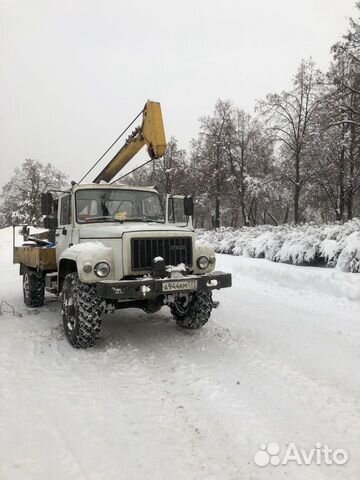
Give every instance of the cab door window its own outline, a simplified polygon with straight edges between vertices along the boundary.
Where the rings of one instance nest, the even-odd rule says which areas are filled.
[[[168,200],[168,219],[169,223],[182,223],[186,224],[187,222],[187,217],[185,216],[184,209],[184,201],[183,197],[179,198],[175,197],[170,197]]]
[[[71,195],[64,197],[61,199],[60,220],[60,225],[67,225],[71,223]]]

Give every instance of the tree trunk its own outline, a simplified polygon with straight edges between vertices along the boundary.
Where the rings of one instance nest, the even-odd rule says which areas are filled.
[[[349,171],[346,188],[346,193],[345,197],[346,199],[347,219],[350,220],[353,218],[353,184],[355,165],[355,157],[354,153],[355,141],[355,125],[351,124],[350,128],[351,140],[350,138],[349,159]]]
[[[289,205],[287,205],[286,208],[284,218],[284,222],[282,223],[286,224],[288,223],[289,211]]]
[[[295,175],[294,196],[294,224],[298,224],[300,220],[299,208],[300,194],[300,151],[297,151],[295,158]]]
[[[219,228],[220,226],[220,200],[219,195],[216,195],[215,202],[215,209],[214,224],[214,228]]]
[[[278,226],[278,222],[276,218],[274,217],[270,211],[266,211],[265,214],[264,218],[267,218],[265,217],[267,213],[268,214],[270,218],[271,218],[274,223],[275,226]]]
[[[297,224],[299,223],[300,219],[299,208],[300,190],[299,185],[295,185],[294,190],[294,223]]]
[[[345,182],[345,146],[343,146],[341,150],[339,168],[339,198],[338,207],[336,210],[336,221],[342,221],[344,216],[345,202],[345,198],[346,194],[344,180]],[[344,124],[343,129],[342,138],[344,142],[347,127]]]
[[[249,219],[244,202],[241,199],[241,212],[243,221],[243,225],[245,226],[249,226]]]

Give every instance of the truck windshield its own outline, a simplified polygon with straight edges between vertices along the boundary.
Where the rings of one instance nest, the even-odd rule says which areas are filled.
[[[132,221],[141,222],[164,222],[164,215],[160,203],[159,197],[155,192],[117,189],[102,189],[87,189],[76,191],[76,214],[78,223],[85,223],[120,222]]]

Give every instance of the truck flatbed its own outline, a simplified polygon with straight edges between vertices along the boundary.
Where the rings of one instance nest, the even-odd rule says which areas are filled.
[[[56,258],[56,248],[54,247],[23,246],[14,246],[14,252],[13,263],[19,263],[29,267],[43,271],[57,271]]]

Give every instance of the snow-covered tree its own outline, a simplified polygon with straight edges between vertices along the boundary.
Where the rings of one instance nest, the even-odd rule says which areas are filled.
[[[186,160],[186,152],[178,147],[178,142],[175,137],[171,137],[167,145],[165,155],[161,158],[153,161],[149,163],[124,179],[126,183],[133,185],[143,185],[147,186],[152,185],[156,187],[162,196],[169,194],[190,193],[188,178],[188,164]]]
[[[58,190],[64,188],[66,181],[66,175],[55,168],[49,163],[45,164],[35,160],[30,159],[26,159],[20,168],[15,168],[15,173],[8,183],[3,187],[2,196],[3,201],[1,207],[1,212],[5,224],[9,225],[15,223],[24,223],[35,224],[39,222],[41,218],[40,205],[41,194],[46,191],[51,190]]]
[[[301,220],[300,199],[301,194],[313,175],[312,166],[309,155],[311,148],[312,136],[314,124],[314,117],[320,101],[319,90],[323,82],[321,73],[311,59],[307,61],[303,60],[293,80],[293,88],[289,91],[284,91],[279,94],[269,94],[264,101],[259,102],[258,109],[265,117],[278,145],[277,167],[279,175],[292,188],[293,194],[293,210],[294,222],[297,223]]]
[[[352,219],[354,212],[354,204],[360,188],[360,162],[359,158],[360,150],[360,23],[359,19],[350,18],[348,31],[341,41],[337,42],[333,47],[334,60],[331,69],[329,73],[338,107],[331,110],[333,117],[329,125],[332,128],[341,127],[346,141],[343,142],[343,156],[344,206],[345,204],[348,219]],[[360,1],[356,5],[360,12]]]
[[[220,227],[221,207],[222,201],[229,193],[229,180],[230,174],[227,159],[227,148],[231,127],[231,117],[233,109],[233,104],[229,101],[218,100],[215,106],[213,115],[209,116],[204,116],[200,118],[200,130],[197,138],[192,141],[191,165],[192,175],[195,180],[194,186],[197,205],[201,208],[202,205],[211,217],[211,222],[214,228]]]
[[[266,133],[264,128],[257,119],[252,118],[251,115],[240,109],[234,108],[231,115],[231,126],[226,146],[226,152],[230,170],[230,175],[229,180],[233,183],[234,191],[238,199],[239,206],[241,211],[242,224],[246,226],[258,224],[258,219],[259,207],[262,211],[263,221],[267,214],[264,210],[269,210],[269,205],[265,206],[270,192],[268,187],[271,182],[272,143],[270,138]]]
[[[0,212],[0,227],[6,226],[5,216],[4,216],[2,212]]]

